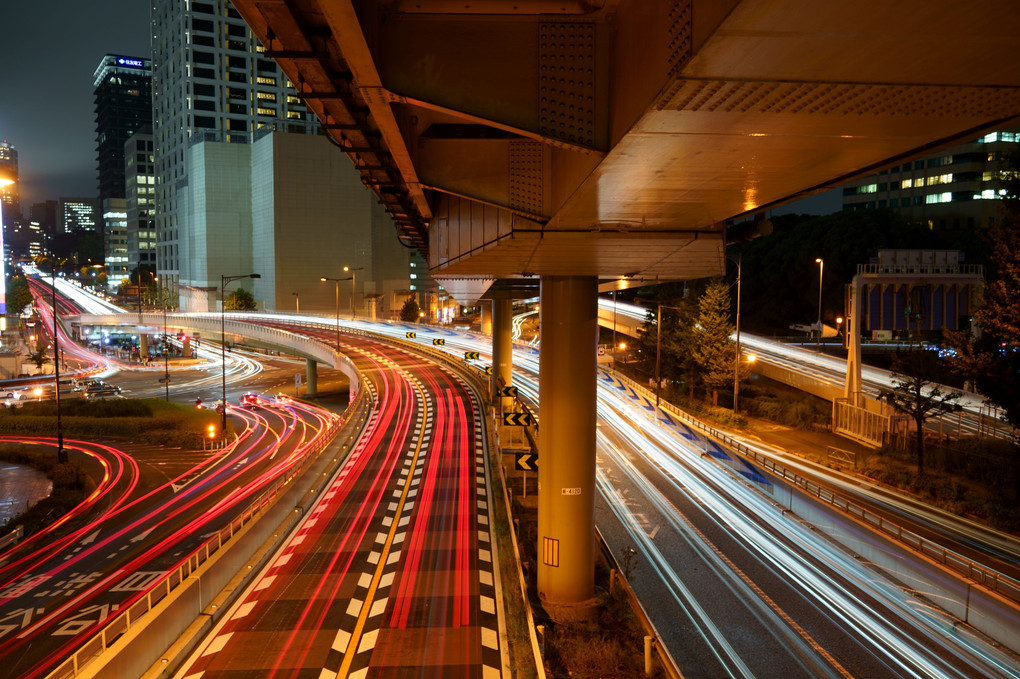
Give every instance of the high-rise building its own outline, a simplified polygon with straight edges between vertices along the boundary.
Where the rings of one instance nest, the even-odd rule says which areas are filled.
[[[0,144],[0,173],[4,178],[9,179],[12,183],[0,185],[0,206],[3,210],[3,218],[5,223],[10,223],[16,218],[21,216],[20,199],[18,184],[18,154],[16,149],[4,139]]]
[[[184,3],[173,0],[152,0],[154,145],[156,204],[156,262],[160,280],[176,290],[182,311],[217,310],[221,304],[221,277],[259,273],[260,279],[239,281],[230,288],[246,287],[265,310],[293,309],[299,299],[302,310],[334,310],[339,292],[344,311],[394,318],[409,291],[410,252],[393,237],[393,222],[362,182],[348,157],[321,135],[319,125],[296,92],[227,0]],[[320,277],[351,279],[343,284],[322,283]]]
[[[263,48],[228,0],[183,3],[178,0],[151,0],[154,145],[156,196],[157,269],[161,280],[185,286],[206,288],[222,274],[235,275],[239,271],[214,269],[194,276],[186,272],[193,267],[185,258],[206,256],[204,252],[192,252],[189,243],[193,237],[200,240],[203,234],[193,233],[188,216],[187,190],[193,180],[187,172],[186,158],[192,145],[205,141],[248,146],[256,131],[273,130],[307,134],[317,133],[317,125],[274,61],[263,56]],[[225,240],[237,225],[210,223],[213,229],[223,228]],[[217,295],[215,287],[205,291],[211,296]],[[226,184],[235,180],[224,177]]]
[[[103,249],[109,287],[115,289],[129,276],[129,267],[127,235],[127,216],[126,199],[110,197],[103,200],[102,207],[102,220],[104,225],[103,240]]]
[[[950,148],[927,158],[903,163],[843,186],[843,209],[889,208],[901,212],[908,221],[926,226],[931,229],[970,229],[989,226],[1002,218],[1001,207],[997,200],[1003,196],[1003,187],[999,177],[1003,156],[1020,152],[1020,127],[986,134],[969,143]]]
[[[129,272],[142,266],[155,270],[155,248],[156,244],[154,223],[155,205],[155,181],[153,159],[153,139],[151,127],[146,126],[140,129],[127,139],[124,150],[125,168],[124,173],[125,179],[127,266]]]
[[[99,203],[109,198],[125,198],[125,141],[136,131],[143,127],[151,127],[152,115],[151,82],[151,63],[149,59],[107,54],[102,59],[94,74],[94,95],[99,194]]]
[[[49,243],[53,238],[57,231],[58,223],[62,223],[58,220],[58,202],[54,200],[48,200],[43,202],[33,203],[30,208],[29,213],[30,222],[38,224],[44,243]]]
[[[58,228],[59,233],[70,234],[81,232],[95,232],[99,230],[99,221],[97,215],[95,200],[88,198],[79,198],[61,197],[59,201]]]

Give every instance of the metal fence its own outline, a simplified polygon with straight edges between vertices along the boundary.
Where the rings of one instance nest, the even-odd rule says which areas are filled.
[[[271,485],[250,502],[240,515],[198,547],[175,568],[156,581],[121,613],[107,621],[103,627],[70,657],[47,675],[47,679],[61,679],[75,677],[93,661],[108,649],[146,614],[173,592],[246,526],[262,514],[294,479],[304,472],[310,462],[330,444],[344,426],[346,419],[334,421],[318,440],[300,465],[285,475],[276,479]],[[365,392],[360,392],[347,412],[360,407]]]
[[[754,450],[728,433],[700,422],[670,403],[661,402],[661,407],[676,418],[725,444],[735,451],[749,458],[766,470],[799,488],[807,494],[873,527],[882,534],[943,565],[969,581],[988,588],[1015,603],[1020,604],[1020,581],[987,567],[919,535],[849,500],[782,466],[773,459]],[[652,394],[641,385],[620,374],[613,372],[614,377],[636,391],[653,398]]]

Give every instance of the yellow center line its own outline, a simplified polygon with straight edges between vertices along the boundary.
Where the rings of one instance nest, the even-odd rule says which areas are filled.
[[[396,534],[418,460],[420,456],[424,436],[419,436],[409,470],[397,508],[365,599],[356,624],[347,645],[341,666],[338,671],[337,676],[346,676],[354,659],[371,609],[371,604],[379,585]],[[422,426],[423,434],[427,428],[430,417],[428,403],[421,387],[412,382],[419,393],[424,411]]]

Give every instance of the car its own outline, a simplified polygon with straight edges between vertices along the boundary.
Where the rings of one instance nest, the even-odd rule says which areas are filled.
[[[117,386],[104,383],[93,386],[85,390],[84,398],[101,398],[117,396],[122,392],[121,388]]]
[[[259,405],[259,399],[257,394],[250,392],[243,394],[240,400],[241,405],[249,409],[253,409]]]
[[[0,390],[0,400],[4,407],[11,408],[20,406],[24,404],[24,392],[19,390]]]
[[[85,391],[92,387],[104,384],[102,381],[94,378],[84,378],[73,381],[73,390],[77,392]]]

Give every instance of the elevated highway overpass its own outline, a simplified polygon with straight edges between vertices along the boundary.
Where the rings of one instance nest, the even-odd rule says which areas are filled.
[[[232,2],[333,140],[387,208],[402,242],[425,253],[430,274],[463,304],[487,295],[494,299],[492,392],[511,381],[510,303],[502,290],[518,279],[540,279],[542,324],[540,449],[557,451],[540,469],[539,539],[549,556],[537,566],[538,592],[553,616],[593,602],[593,503],[595,492],[595,353],[576,349],[597,344],[598,290],[723,274],[725,243],[768,231],[768,209],[1017,121],[1020,116],[1019,4],[1007,0],[820,3],[809,0],[386,0],[236,0]]]

